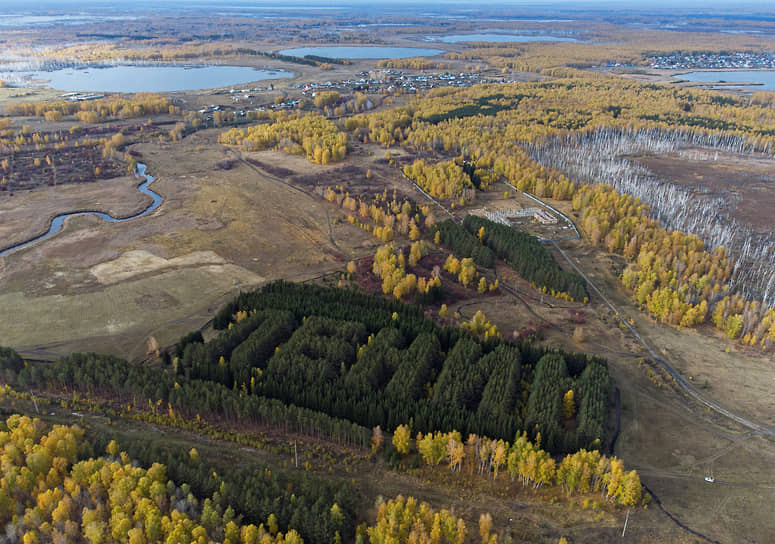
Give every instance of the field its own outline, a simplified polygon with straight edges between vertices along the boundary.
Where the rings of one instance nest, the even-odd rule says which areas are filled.
[[[341,268],[366,241],[364,234],[343,222],[334,226],[331,212],[317,195],[309,195],[240,160],[231,170],[218,170],[215,164],[230,154],[212,142],[218,132],[205,130],[178,144],[136,145],[155,180],[152,188],[166,197],[164,205],[147,218],[120,224],[109,224],[88,216],[68,220],[64,230],[54,237],[4,258],[1,303],[21,316],[1,332],[0,343],[17,346],[33,357],[79,349],[102,349],[142,357],[140,347],[153,335],[163,346],[174,341],[183,331],[206,324],[211,311],[231,294],[278,277],[302,280]],[[0,203],[10,221],[1,225],[6,241],[21,241],[45,230],[49,218],[64,211],[99,208],[119,216],[138,211],[146,197],[133,190],[138,181],[129,177],[86,184],[49,187],[4,197]],[[49,316],[52,303],[57,307],[56,321]],[[53,321],[43,330],[34,325]],[[114,335],[121,339],[117,344],[109,339]],[[191,161],[191,152],[197,153],[197,161]],[[330,169],[321,166],[318,175]]]
[[[51,219],[62,212],[71,210],[98,209],[105,211],[114,217],[125,217],[141,211],[149,204],[150,198],[138,192],[136,188],[139,182],[138,178],[131,176],[124,176],[117,178],[97,181],[84,184],[71,184],[54,187],[42,187],[33,191],[19,191],[0,199],[4,221],[0,225],[0,233],[4,248],[31,238],[47,231]],[[34,209],[36,213],[29,213]]]
[[[276,280],[351,288],[382,296],[383,279],[374,274],[375,253],[385,242],[373,234],[379,221],[343,203],[344,195],[391,209],[398,225],[402,200],[408,200],[429,254],[405,269],[421,278],[441,276],[443,291],[421,310],[438,325],[457,327],[482,311],[504,339],[530,340],[542,349],[562,349],[606,358],[615,388],[605,419],[605,446],[639,474],[653,502],[630,511],[626,538],[621,537],[626,510],[579,497],[568,498],[559,487],[534,491],[502,473],[498,481],[424,466],[417,453],[397,469],[397,461],[308,426],[303,433],[229,414],[163,420],[167,408],[96,389],[79,397],[77,388],[45,391],[30,383],[48,422],[78,424],[130,443],[143,438],[195,448],[224,471],[259,460],[277,468],[293,469],[298,445],[299,469],[330,480],[349,480],[360,493],[360,521],[372,522],[378,499],[410,494],[463,517],[473,533],[482,512],[493,514],[495,530],[517,542],[555,543],[563,535],[573,544],[607,542],[769,542],[772,538],[772,505],[775,500],[775,400],[772,395],[772,351],[731,340],[708,323],[692,329],[661,324],[638,308],[620,278],[629,261],[593,243],[583,210],[574,211],[571,200],[542,199],[574,220],[582,238],[545,244],[562,269],[572,272],[566,254],[616,309],[590,289],[588,303],[554,297],[519,276],[504,260],[477,270],[474,284],[466,287],[444,265],[451,251],[433,242],[430,224],[448,217],[539,207],[532,199],[496,181],[491,191],[473,191],[469,203],[459,194],[432,202],[403,177],[400,169],[420,158],[434,164],[511,152],[510,144],[608,124],[612,133],[626,121],[646,127],[650,107],[721,116],[729,104],[692,95],[666,71],[644,69],[643,43],[655,49],[720,47],[712,33],[664,32],[616,26],[579,12],[576,22],[501,21],[510,30],[551,30],[603,42],[598,53],[591,44],[507,45],[465,53],[480,46],[418,42],[427,35],[482,31],[477,20],[425,21],[406,14],[375,36],[365,23],[327,33],[339,15],[319,12],[320,19],[219,17],[223,37],[212,36],[209,16],[161,17],[154,37],[137,37],[147,22],[126,22],[125,33],[97,42],[84,41],[64,25],[53,30],[62,42],[83,42],[51,54],[51,58],[84,60],[126,58],[231,64],[294,71],[294,78],[265,82],[249,97],[227,88],[169,93],[170,112],[84,124],[71,114],[60,121],[15,115],[0,151],[13,165],[0,165],[0,249],[42,234],[56,214],[95,209],[123,218],[143,210],[150,199],[137,191],[138,178],[127,174],[127,159],[145,163],[164,204],[145,217],[112,225],[89,215],[68,219],[61,233],[0,258],[0,346],[11,346],[33,365],[45,365],[68,353],[92,351],[120,356],[139,368],[218,374],[230,361],[213,360],[211,369],[175,350],[184,334],[200,330],[208,342],[217,336],[218,311],[235,297]],[[775,193],[772,158],[680,144],[663,153],[638,152],[621,156],[690,192],[695,202],[708,202],[711,215],[727,216],[764,237],[770,236]],[[371,383],[356,403],[354,366],[373,341],[365,337],[351,340],[355,361],[329,361],[330,382],[316,389],[290,372],[267,366],[240,385],[232,375],[211,381],[241,397],[258,386],[262,395],[370,427],[388,417],[368,403],[386,390]],[[347,157],[326,166],[281,150],[295,142],[287,135],[272,149],[253,151],[217,143],[222,132],[252,120],[281,122],[299,112],[327,116],[348,139]],[[380,70],[375,59],[312,65],[265,56],[284,47],[333,43],[437,47],[454,55],[431,59],[445,66]],[[671,88],[640,111],[637,99],[619,110],[599,106],[614,95],[579,95],[557,107],[549,101],[574,86],[584,93],[617,68],[605,65],[611,54],[627,65],[621,75],[636,82],[669,84]],[[703,395],[770,430],[760,433],[700,405],[653,360],[622,319]],[[525,114],[525,132],[515,131],[496,145],[461,139],[455,130],[488,133],[509,122],[506,113]],[[548,240],[574,237],[564,220],[546,226],[527,216],[513,226]],[[0,88],[0,107],[56,98],[55,90]],[[480,87],[459,90],[481,80],[490,83],[543,81],[524,96],[515,85],[505,95],[477,96]],[[401,409],[432,399],[443,369],[441,363],[422,382],[418,399],[402,398]],[[751,132],[764,143],[772,135],[771,107],[758,109]],[[37,403],[2,394],[0,411],[38,413]],[[725,46],[763,49],[773,43],[763,36],[732,35]],[[439,101],[426,112],[439,117],[414,139],[425,93]],[[414,239],[395,225],[391,243],[407,255]],[[525,160],[512,170],[523,183],[543,176]],[[346,130],[348,118],[357,113],[388,119]],[[280,363],[284,349],[295,349],[290,332],[266,359]],[[329,107],[314,105],[323,88],[341,93]],[[36,46],[32,33],[9,31],[21,48]],[[394,125],[387,112],[401,105],[412,111]],[[335,408],[325,412],[312,397],[323,390]],[[464,112],[446,118],[454,96],[465,102]],[[92,31],[112,36],[113,23],[101,22]],[[479,277],[500,288],[477,293]],[[576,417],[567,417],[562,428],[575,436]],[[554,78],[565,78],[547,98],[535,89],[552,89]],[[428,402],[411,417],[421,425]],[[475,427],[456,411],[454,424]],[[120,131],[127,143],[105,145]],[[445,346],[438,359],[445,362],[454,345]],[[574,75],[576,69],[592,67],[596,74]],[[367,96],[370,108],[354,109]],[[747,114],[736,118],[747,131]],[[193,42],[180,36],[199,31]],[[340,196],[325,199],[329,187]]]
[[[657,174],[668,178],[695,191],[698,197],[719,197],[727,201],[727,210],[732,218],[758,232],[766,234],[770,232],[772,211],[775,206],[775,179],[772,175],[774,163],[772,159],[761,157],[740,156],[728,153],[711,154],[708,150],[686,151],[682,156],[669,155],[637,157],[635,160]]]

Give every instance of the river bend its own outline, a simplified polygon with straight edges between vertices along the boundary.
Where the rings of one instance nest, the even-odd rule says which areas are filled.
[[[149,186],[156,178],[146,173],[146,165],[138,162],[136,174],[146,179],[136,188],[139,192],[151,197],[152,201],[145,209],[133,215],[121,218],[116,218],[104,212],[93,210],[85,210],[66,213],[58,215],[52,219],[48,231],[40,235],[35,237],[0,250],[0,257],[1,257],[50,237],[57,233],[63,228],[65,220],[71,217],[89,215],[96,216],[107,222],[114,223],[118,223],[128,221],[139,218],[151,213],[159,207],[163,201],[163,197],[149,188]]]

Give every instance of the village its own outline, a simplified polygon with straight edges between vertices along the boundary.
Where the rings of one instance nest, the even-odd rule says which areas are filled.
[[[648,61],[651,68],[656,69],[676,70],[691,69],[770,69],[775,68],[775,53],[771,52],[760,53],[746,52],[724,53],[697,53],[685,54],[679,52],[672,54],[649,57]]]

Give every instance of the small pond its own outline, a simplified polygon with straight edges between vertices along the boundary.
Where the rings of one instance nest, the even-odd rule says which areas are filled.
[[[695,82],[722,83],[758,83],[758,85],[748,86],[744,87],[753,91],[762,90],[775,90],[775,70],[752,70],[750,71],[711,71],[691,72],[673,76],[679,79]],[[724,85],[725,88],[730,85]]]

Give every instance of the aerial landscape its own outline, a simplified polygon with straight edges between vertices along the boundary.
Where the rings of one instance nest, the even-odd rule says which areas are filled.
[[[0,8],[0,543],[250,544],[775,543],[775,158],[775,7],[765,2],[501,2],[312,0],[4,1]]]

